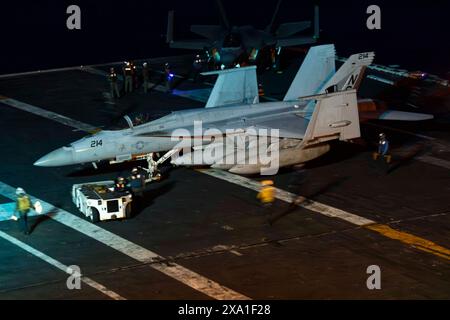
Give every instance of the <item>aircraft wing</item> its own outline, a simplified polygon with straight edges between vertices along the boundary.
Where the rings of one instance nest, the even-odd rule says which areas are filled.
[[[255,133],[261,133],[259,129],[268,129],[267,134],[271,134],[270,130],[274,129],[279,130],[279,138],[301,139],[303,138],[309,122],[306,118],[294,113],[286,114],[268,115],[267,116],[255,118],[247,118],[234,121],[221,121],[203,124],[203,136],[214,135],[215,128],[222,133],[228,131],[228,134],[235,135],[240,135],[245,133],[248,135],[253,135],[252,129],[256,129]],[[179,136],[188,136],[195,137],[199,136],[199,133],[193,125],[181,127],[177,128],[177,129],[181,130]],[[173,134],[171,129],[166,131],[156,131],[140,134],[140,136],[153,137],[169,137]],[[206,129],[212,130],[205,132]]]
[[[284,113],[284,114],[268,115],[263,117],[253,118],[248,118],[226,123],[217,123],[210,126],[218,129],[223,132],[227,130],[235,130],[235,132],[246,132],[247,135],[254,135],[252,129],[256,129],[255,133],[261,133],[260,129],[267,129],[267,134],[271,134],[271,130],[279,130],[279,138],[302,139],[304,135],[309,122],[310,121],[298,114],[291,113],[289,114]]]
[[[267,134],[271,135],[271,130],[279,130],[279,138],[299,139],[303,139],[309,120],[306,119],[297,114],[291,113],[290,114],[272,115],[270,117],[257,119],[251,119],[247,120],[248,128],[256,128],[258,133],[260,129],[268,129]]]
[[[172,48],[182,49],[197,50],[201,50],[205,48],[206,47],[210,47],[211,45],[211,41],[207,39],[192,39],[194,40],[189,40],[171,41],[168,45]]]

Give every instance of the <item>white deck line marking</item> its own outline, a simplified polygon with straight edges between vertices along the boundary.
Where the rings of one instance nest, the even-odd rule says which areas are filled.
[[[19,247],[24,250],[38,258],[57,268],[66,273],[70,275],[72,274],[70,269],[65,265],[47,255],[42,252],[37,250],[0,230],[0,237]],[[125,298],[114,292],[97,282],[88,277],[82,276],[81,274],[80,280],[114,300],[126,300]]]
[[[389,80],[384,78],[373,75],[367,75],[366,77],[370,79],[384,83],[390,85],[394,85],[394,81]]]
[[[407,105],[412,107],[416,109],[419,109],[419,107],[411,103],[406,103]]]
[[[6,74],[0,75],[0,79],[7,78],[17,77],[22,76],[34,75],[50,73],[68,71],[78,70],[82,70],[83,66],[77,66],[73,67],[62,68],[52,69],[40,70],[25,72],[10,74]]]
[[[235,250],[230,250],[230,254],[231,253],[237,256],[241,256],[244,255],[239,252]]]
[[[167,260],[158,254],[138,245],[70,213],[62,209],[56,207],[42,200],[36,198],[30,195],[32,201],[40,201],[44,212],[51,218],[112,248],[142,263],[149,263]],[[212,298],[220,300],[248,300],[250,298],[232,290],[195,272],[175,263],[166,264],[164,263],[151,263],[150,267]],[[12,187],[0,181],[0,194],[11,199],[15,198],[15,188]]]
[[[415,159],[420,160],[420,161],[432,164],[436,166],[439,166],[443,168],[450,169],[450,161],[445,160],[427,155],[423,155],[423,156],[416,157]]]
[[[375,221],[353,214],[347,212],[315,201],[313,201],[297,195],[281,189],[276,188],[276,198],[288,203],[299,202],[299,206],[309,210],[323,215],[328,217],[337,218],[358,226],[363,226],[376,223]],[[260,189],[260,182],[245,177],[232,174],[226,171],[222,171],[217,169],[199,169],[198,171],[219,179],[221,179],[258,192]]]
[[[11,219],[11,217],[15,211],[16,204],[14,202],[10,202],[10,203],[1,204],[0,207],[0,221],[6,221]]]
[[[16,73],[8,74],[4,74],[0,75],[0,79],[31,75],[36,75],[49,73],[78,70],[81,71],[88,67],[99,67],[115,65],[121,65],[125,62],[121,61],[115,61],[117,62],[112,62],[92,65],[86,66],[81,65],[79,66],[66,67],[49,69],[29,71],[25,72]],[[134,59],[135,61],[139,60],[146,61],[152,63],[167,62],[167,57],[158,57],[156,58],[138,59]],[[174,57],[181,59],[189,57],[194,55],[180,55]]]
[[[10,98],[2,99],[1,98],[0,102],[9,106],[43,117],[57,122],[65,125],[71,127],[82,130],[88,132],[92,132],[98,130],[98,128],[70,118],[64,116],[32,105]]]

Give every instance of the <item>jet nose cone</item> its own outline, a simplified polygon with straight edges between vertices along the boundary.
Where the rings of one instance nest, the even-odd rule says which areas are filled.
[[[53,151],[44,156],[37,160],[34,164],[35,166],[48,167],[61,166],[73,164],[73,157],[72,150],[73,149],[64,147]]]

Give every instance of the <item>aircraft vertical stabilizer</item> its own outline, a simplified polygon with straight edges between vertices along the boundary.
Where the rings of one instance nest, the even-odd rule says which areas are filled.
[[[324,45],[311,47],[285,96],[283,100],[286,101],[295,100],[299,98],[299,97],[313,95],[319,93],[323,86],[335,73],[335,46],[331,44],[329,45]]]
[[[360,131],[358,107],[357,100],[356,89],[328,94],[324,94],[308,97],[308,99],[316,99],[316,104],[312,116],[305,133],[303,143],[306,146],[312,144],[321,143],[326,141],[335,139],[344,140],[352,139],[360,137]]]
[[[217,71],[214,71],[202,73],[202,75],[213,75],[217,74],[218,76],[205,108],[209,108],[223,106],[241,104],[250,104],[259,103],[258,89],[256,71],[256,66],[248,66],[250,67],[235,68]]]
[[[350,89],[358,89],[363,77],[366,67],[371,64],[375,56],[374,52],[367,52],[351,55],[343,65],[339,69],[331,79],[327,82],[322,91],[323,92],[327,92],[344,91]]]

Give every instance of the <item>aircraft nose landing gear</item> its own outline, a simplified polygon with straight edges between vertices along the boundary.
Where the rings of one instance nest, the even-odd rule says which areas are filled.
[[[150,153],[145,156],[145,160],[146,159],[148,164],[148,168],[141,168],[148,173],[148,177],[145,181],[145,183],[148,183],[154,181],[159,181],[161,178],[161,174],[158,168],[159,165],[163,163],[173,155],[178,152],[179,152],[179,149],[172,149],[166,153],[156,161],[154,159],[154,153]]]

